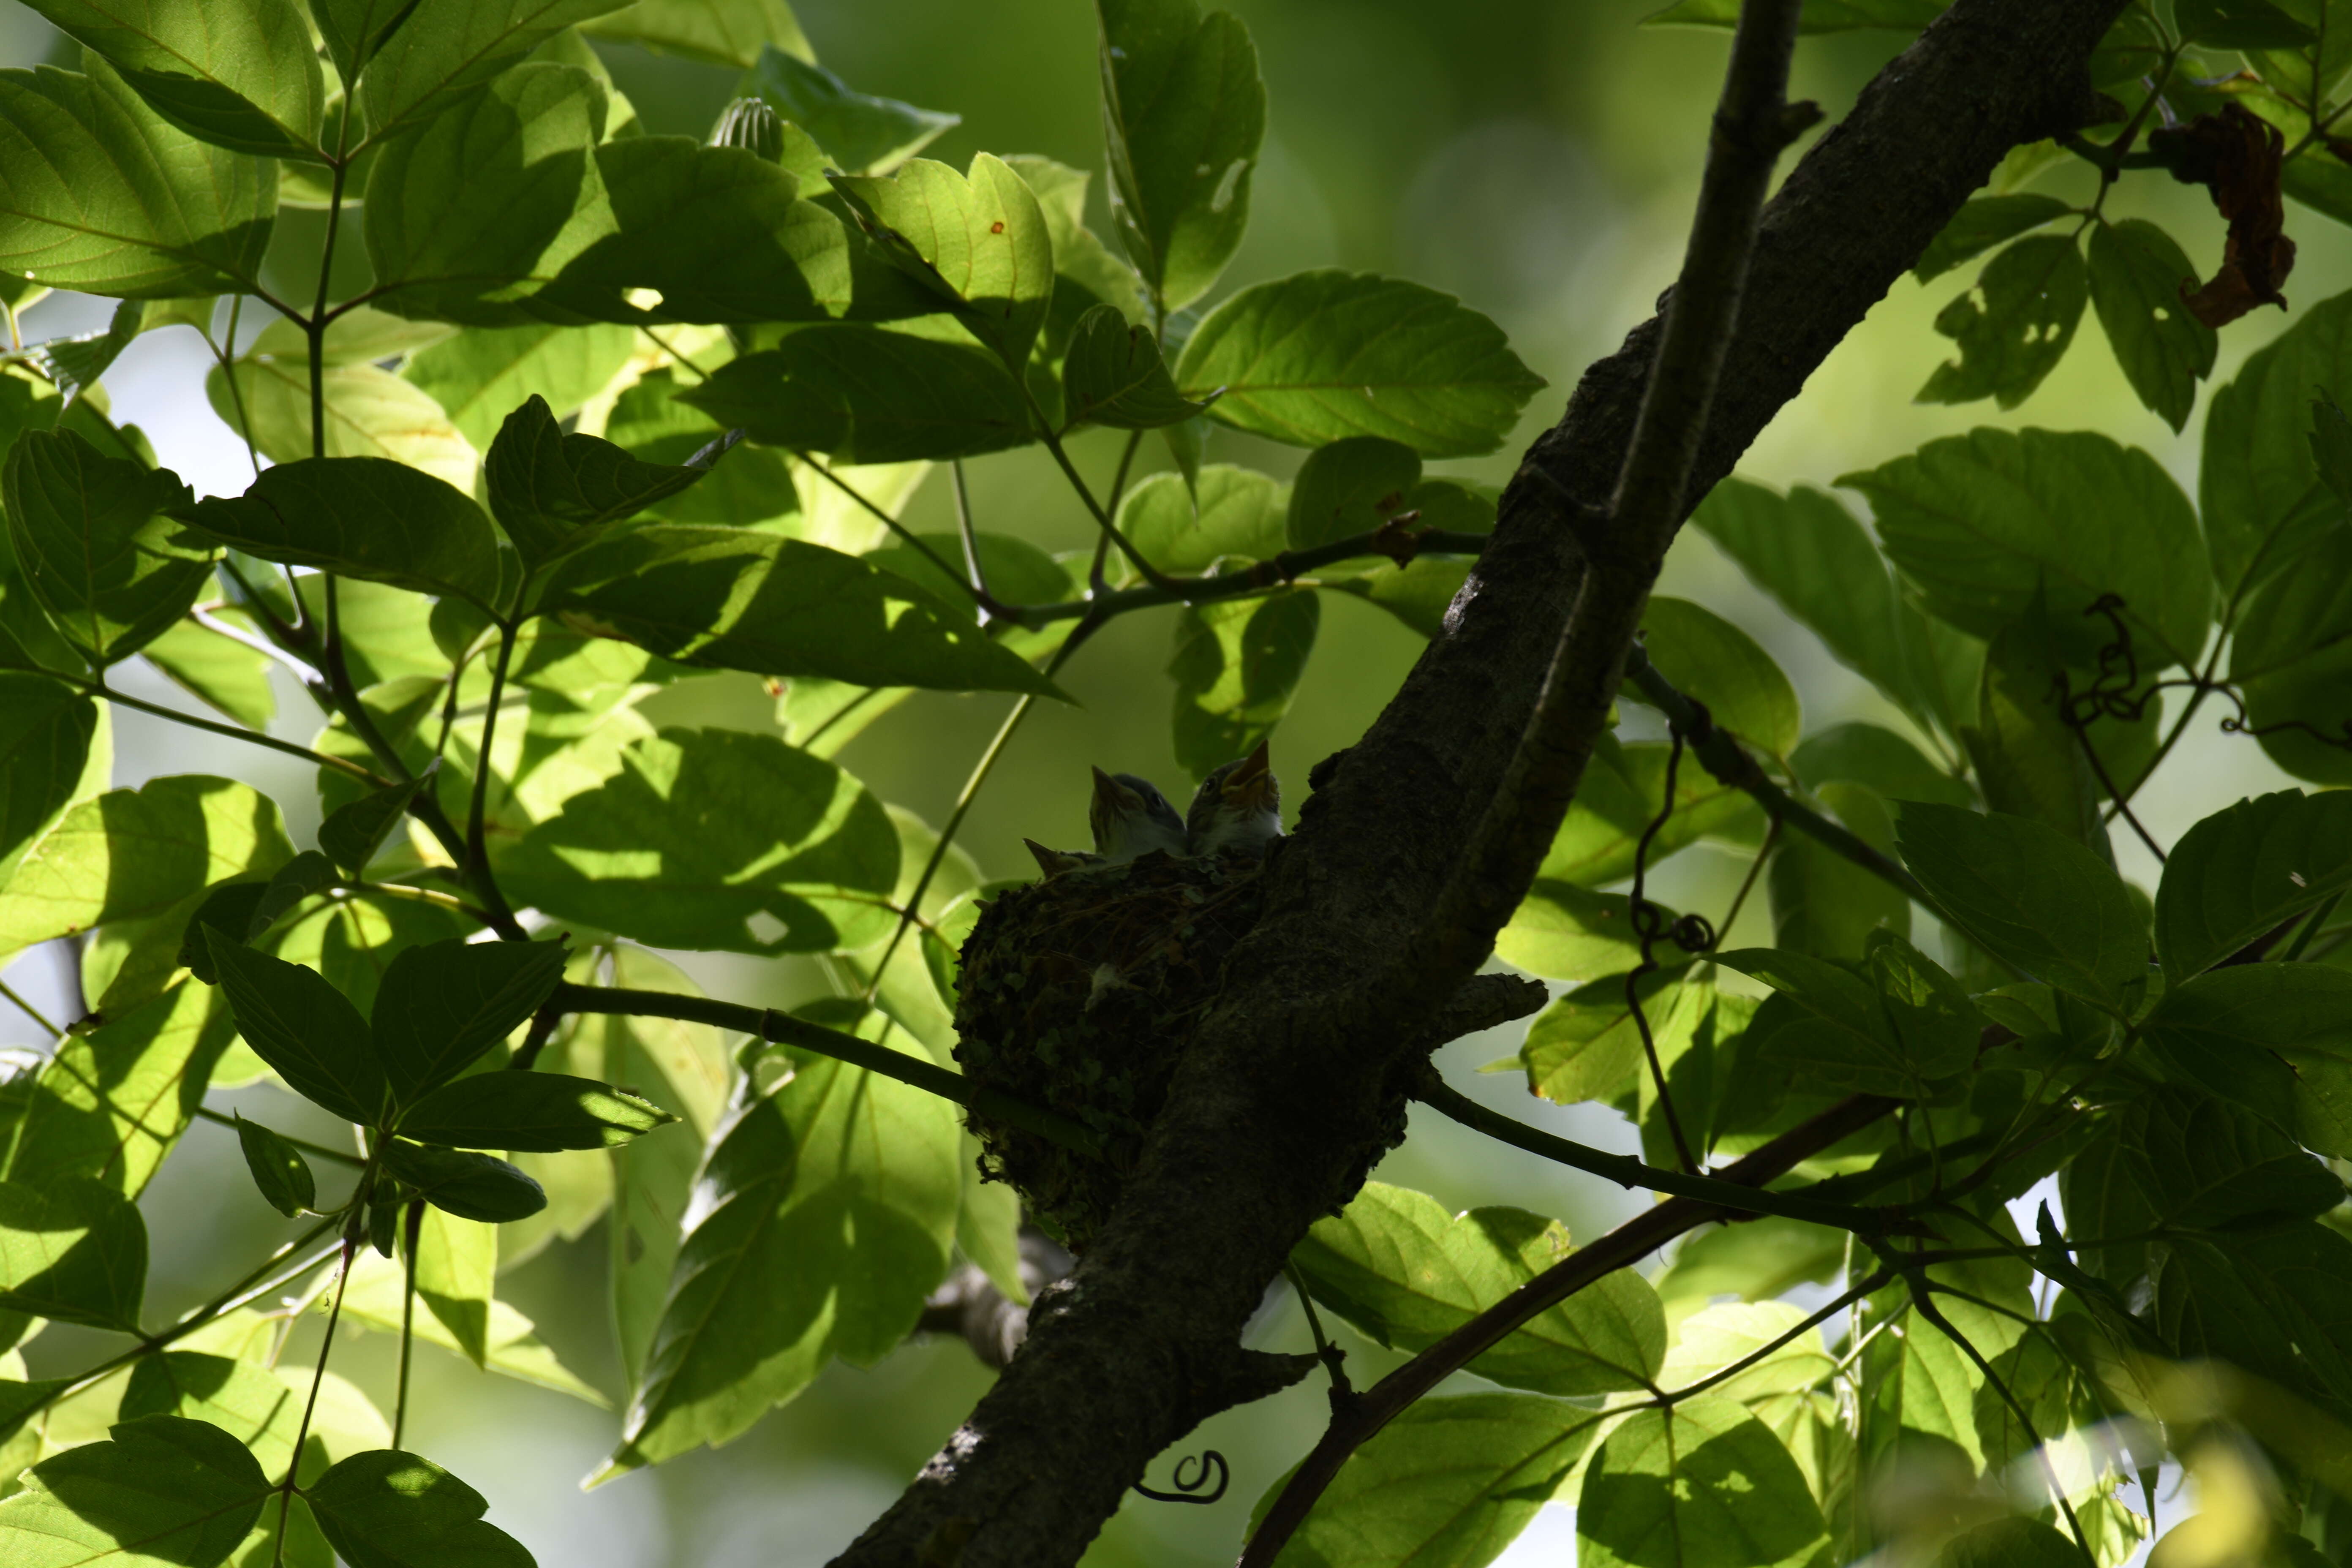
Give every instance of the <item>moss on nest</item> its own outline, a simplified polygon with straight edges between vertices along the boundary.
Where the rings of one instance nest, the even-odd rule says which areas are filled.
[[[973,1081],[1074,1119],[1103,1136],[1107,1158],[1093,1161],[1031,1133],[973,1115],[971,1124],[983,1142],[982,1173],[1014,1184],[1034,1214],[1056,1224],[1074,1247],[1082,1247],[1110,1211],[1148,1127],[1162,1104],[1182,1049],[1217,994],[1225,958],[1260,913],[1260,862],[1237,857],[1181,859],[1157,852],[1128,864],[1076,870],[1003,893],[985,906],[962,951],[958,981],[957,1061]]]

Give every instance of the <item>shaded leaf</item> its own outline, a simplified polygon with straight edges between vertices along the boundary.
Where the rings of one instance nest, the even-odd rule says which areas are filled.
[[[1956,404],[1993,396],[2002,409],[2013,408],[2032,395],[2070,346],[2089,292],[2084,264],[2073,237],[2034,236],[2011,245],[1987,265],[1973,289],[1958,297],[1935,317],[1936,331],[1956,342],[1960,358],[1938,366],[1916,397],[1919,402]]]
[[[2156,900],[2155,942],[2168,980],[2177,985],[2275,928],[2296,913],[2352,887],[2352,794],[2283,791],[2240,802],[2200,821],[2177,841],[2164,868]]]
[[[1319,1220],[1292,1255],[1316,1299],[1378,1343],[1410,1352],[1425,1349],[1570,1253],[1565,1227],[1519,1209],[1483,1208],[1452,1217],[1428,1194],[1371,1182],[1338,1217]],[[1654,1294],[1637,1276],[1621,1270],[1585,1289],[1528,1322],[1469,1364],[1474,1371],[1501,1383],[1553,1394],[1587,1394],[1643,1386],[1656,1376],[1665,1352],[1664,1319]]]
[[[373,46],[373,59],[360,80],[358,98],[371,141],[380,142],[405,133],[456,105],[466,89],[496,76],[564,27],[618,8],[625,0],[418,0],[397,16],[383,0],[335,0],[336,24],[320,27],[344,51]]]
[[[2345,1200],[2344,1182],[2284,1135],[2238,1106],[2168,1084],[2132,1105],[2124,1136],[2131,1168],[2157,1224],[2210,1229],[2231,1228],[2250,1220],[2316,1217]]]
[[[404,1114],[399,1127],[404,1135],[422,1141],[461,1147],[544,1152],[615,1147],[677,1118],[640,1098],[593,1080],[538,1071],[499,1071],[467,1077],[424,1096]]]
[[[534,1559],[520,1543],[482,1518],[488,1506],[480,1494],[429,1460],[394,1449],[356,1454],[336,1465],[304,1491],[322,1533],[352,1568],[434,1568],[460,1562],[469,1568],[530,1568]]]
[[[1286,589],[1261,597],[1214,601],[1181,609],[1175,624],[1175,645],[1167,668],[1176,686],[1173,711],[1175,752],[1179,764],[1197,777],[1249,752],[1274,731],[1289,709],[1319,627],[1320,604],[1312,590]]]
[[[715,65],[751,68],[765,47],[775,47],[797,58],[809,58],[809,47],[786,0],[642,0],[580,25],[583,34],[635,43],[655,52]]]
[[[44,1542],[42,1562],[212,1564],[225,1560],[251,1528],[271,1489],[271,1482],[243,1443],[208,1422],[170,1415],[151,1415],[112,1426],[111,1440],[89,1443],[45,1460],[23,1476],[24,1489],[0,1502],[0,1537]]]
[[[409,357],[400,375],[432,397],[468,445],[487,453],[508,415],[532,395],[543,397],[559,418],[570,416],[610,384],[633,357],[640,342],[629,328],[603,322],[576,327],[536,322],[512,327],[470,329],[425,346]]]
[[[47,68],[0,74],[0,268],[55,287],[127,298],[157,299],[252,289],[276,209],[276,181],[268,164],[197,142],[154,113],[102,59],[86,56],[87,76]]]
[[[2120,879],[2098,858],[2039,823],[1913,801],[1901,806],[1898,827],[1905,862],[1968,934],[2034,978],[2109,1008],[2121,1008],[2145,982],[2147,964],[2146,930]]]
[[[176,128],[208,143],[262,157],[315,158],[326,90],[305,16],[295,0],[253,0],[226,14],[200,14],[194,9],[132,0],[39,0],[33,7],[66,34],[108,58],[150,107]]]
[[[2303,1144],[2323,1154],[2352,1157],[2352,971],[2311,964],[2253,964],[2217,970],[2169,990],[2143,1024],[2145,1038],[2175,1074],[2252,1110]]]
[[[135,1198],[167,1157],[201,1104],[215,1064],[230,1043],[235,1030],[227,1007],[205,985],[184,983],[96,1028],[61,1039],[26,1097],[5,1168],[7,1179],[41,1187],[66,1177],[92,1179]]]
[[[141,1215],[130,1199],[111,1185],[71,1176],[54,1181],[38,1189],[13,1182],[0,1182],[0,1307],[47,1319],[136,1334],[148,1264],[147,1235]]]
[[[76,433],[32,430],[20,436],[10,448],[0,481],[17,570],[60,634],[95,668],[120,660],[161,635],[188,609],[211,576],[212,548],[167,516],[193,499],[175,475],[125,458],[109,458]]]
[[[554,941],[524,942],[446,941],[404,949],[394,956],[375,995],[370,1027],[373,1058],[381,1067],[394,1103],[412,1108],[428,1092],[454,1079],[472,1062],[520,1027],[546,1000],[562,976],[566,953],[561,937]]]
[[[639,462],[618,446],[594,436],[563,433],[547,402],[535,394],[507,417],[488,452],[485,473],[491,510],[528,566],[538,567],[580,542],[579,534],[630,517],[696,483],[732,443],[721,437],[681,467]]]
[[[763,99],[784,120],[806,131],[843,169],[858,175],[885,175],[960,121],[961,117],[856,92],[837,77],[813,64],[796,30],[764,46],[738,91]]]
[[[289,1219],[316,1206],[316,1181],[299,1152],[277,1132],[258,1123],[247,1121],[238,1115],[236,1129],[247,1167],[264,1200]]]
[[[1142,325],[1131,325],[1117,309],[1098,304],[1080,317],[1074,331],[1063,370],[1066,424],[1087,423],[1128,430],[1154,429],[1181,422],[1200,413],[1202,405],[1180,395],[1161,355],[1158,340]]]
[[[299,1093],[348,1121],[373,1127],[383,1120],[389,1094],[384,1070],[370,1043],[367,1023],[347,999],[317,972],[250,950],[208,928],[210,951],[239,1030],[249,1046]]]
[[[2168,234],[2145,219],[2128,219],[2094,226],[2089,241],[2090,296],[2116,357],[2142,403],[2178,431],[2183,428],[2195,399],[2197,383],[2211,372],[2219,342],[2213,329],[2182,303],[2179,284],[2195,275],[2186,256]]]
[[[1700,1563],[1741,1568],[1796,1568],[1825,1542],[1822,1517],[1800,1468],[1776,1436],[1738,1405],[1717,1395],[1700,1395],[1664,1410],[1637,1412],[1612,1431],[1588,1460],[1577,1509],[1580,1563],[1588,1568]]]
[[[494,613],[499,606],[500,574],[497,536],[486,516],[468,496],[433,476],[384,458],[328,458],[283,462],[264,471],[239,499],[210,497],[176,514],[224,543],[268,560],[334,571],[425,594],[455,594]]]
[[[857,559],[817,545],[750,530],[648,522],[603,534],[549,569],[537,594],[536,611],[591,635],[621,637],[679,662],[777,676],[820,676],[862,686],[1030,691],[1058,697],[1058,689],[1018,656],[983,636],[971,622],[904,580]]]
[[[1912,267],[1912,276],[1922,284],[2024,232],[2070,214],[2074,209],[2060,199],[2033,192],[1975,197],[1963,204]]]
[[[1173,474],[1150,475],[1130,488],[1117,515],[1121,532],[1153,566],[1171,574],[1198,574],[1222,558],[1269,559],[1286,545],[1284,488],[1267,475],[1229,465],[1202,466],[1192,484]]]
[[[1792,752],[1801,733],[1801,716],[1795,690],[1773,659],[1746,633],[1704,607],[1682,599],[1653,595],[1642,614],[1651,662],[1678,689],[1705,703],[1717,724],[1778,757]],[[1626,697],[1640,701],[1639,693],[1628,689]]]
[[[777,348],[745,355],[718,368],[709,379],[677,396],[726,426],[743,427],[750,439],[800,451],[821,451],[844,463],[883,463],[973,456],[1027,444],[1034,433],[1020,386],[992,354],[973,344],[938,341],[856,325],[820,325],[793,332]]]
[[[382,1166],[415,1190],[416,1197],[461,1218],[494,1224],[525,1217],[546,1206],[546,1195],[539,1184],[509,1163],[488,1155],[387,1140],[383,1148]]]
[[[1427,458],[1478,455],[1499,447],[1528,398],[1546,383],[1520,363],[1492,321],[1447,295],[1401,280],[1324,269],[1244,289],[1216,307],[1195,329],[1180,359],[1175,379],[1185,395],[1197,401],[1222,390],[1207,417],[1238,429],[1296,445],[1316,447],[1353,435],[1381,436],[1403,443]]]
[[[1017,376],[1027,361],[1053,295],[1055,276],[1050,237],[1035,195],[1016,173],[994,156],[980,153],[972,161],[968,176],[933,160],[911,159],[889,178],[848,175],[834,178],[833,188],[851,210],[879,254],[932,293]],[[814,69],[779,56],[795,68]]]

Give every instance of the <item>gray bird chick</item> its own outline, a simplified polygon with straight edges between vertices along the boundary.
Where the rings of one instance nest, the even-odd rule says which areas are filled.
[[[1187,831],[1190,852],[1196,857],[1234,852],[1261,858],[1282,835],[1278,784],[1270,768],[1265,741],[1245,757],[1213,769],[1204,779],[1187,810]]]
[[[1123,864],[1157,850],[1181,857],[1187,851],[1187,827],[1167,798],[1149,781],[1133,774],[1108,775],[1097,767],[1094,769],[1095,786],[1089,815],[1097,853],[1105,864]]]

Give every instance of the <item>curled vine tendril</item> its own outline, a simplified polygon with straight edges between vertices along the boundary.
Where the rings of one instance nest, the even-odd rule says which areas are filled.
[[[1173,1474],[1174,1492],[1162,1492],[1137,1481],[1132,1489],[1148,1499],[1162,1502],[1209,1505],[1219,1501],[1225,1493],[1230,1480],[1230,1470],[1226,1460],[1216,1449],[1205,1449],[1194,1459],[1179,1459]],[[1185,1476],[1186,1463],[1197,1463],[1198,1470],[1189,1481]],[[1202,1495],[1213,1468],[1215,1478],[1214,1489]]]
[[[2299,731],[2326,745],[2352,752],[2352,717],[2343,721],[2336,734],[2304,720],[2289,719],[2256,726],[2240,692],[2231,684],[2192,670],[2184,678],[2155,681],[2139,690],[2139,668],[2131,631],[2124,615],[2126,601],[2118,595],[2107,592],[2085,608],[2084,615],[2104,616],[2114,634],[2096,652],[2097,674],[2086,689],[2075,692],[2066,670],[2058,670],[2053,688],[2062,721],[2074,732],[2110,800],[2161,863],[2166,856],[2127,805],[2126,793],[2117,788],[2088,739],[2087,727],[2100,717],[2112,718],[2127,723],[2138,721],[2163,690],[2179,689],[2221,695],[2236,710],[2220,721],[2221,731],[2256,738],[2291,731]]]

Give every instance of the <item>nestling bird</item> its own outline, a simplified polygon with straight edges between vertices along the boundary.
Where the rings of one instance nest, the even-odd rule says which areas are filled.
[[[1124,864],[1156,850],[1181,858],[1187,851],[1187,826],[1163,795],[1148,781],[1133,774],[1108,775],[1097,767],[1093,770],[1095,787],[1089,815],[1097,854],[1103,864]]]
[[[1085,867],[1103,864],[1102,857],[1092,852],[1053,849],[1025,837],[1023,841],[1039,865],[1043,877],[1049,879]]]
[[[1213,769],[1202,782],[1188,809],[1186,822],[1189,850],[1194,857],[1234,853],[1262,858],[1281,834],[1278,784],[1270,769],[1266,742],[1263,741],[1246,757]]]

